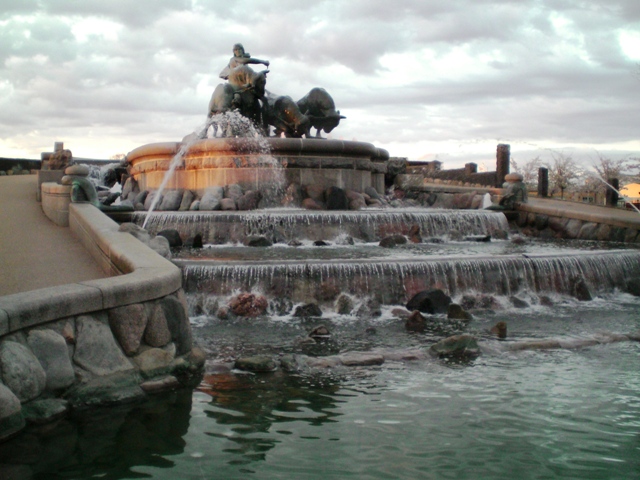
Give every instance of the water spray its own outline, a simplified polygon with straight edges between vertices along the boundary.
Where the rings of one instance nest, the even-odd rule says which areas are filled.
[[[596,174],[592,175],[597,179],[604,183],[606,185],[613,190],[618,193],[618,195],[624,199],[629,205],[640,214],[640,209],[633,204],[630,200],[630,198],[624,195],[618,190],[609,183],[603,179],[600,175]]]

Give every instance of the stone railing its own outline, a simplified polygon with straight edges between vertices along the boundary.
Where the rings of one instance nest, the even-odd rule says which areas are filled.
[[[69,204],[69,226],[100,266],[111,277],[21,293],[0,297],[0,439],[8,437],[25,426],[26,421],[44,421],[64,415],[69,408],[138,400],[153,392],[189,385],[198,379],[204,360],[203,352],[193,347],[180,269],[128,233],[118,231],[120,226],[90,204]]]

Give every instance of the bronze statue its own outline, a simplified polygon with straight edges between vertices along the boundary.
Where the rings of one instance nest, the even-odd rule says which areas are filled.
[[[345,119],[345,116],[340,115],[340,111],[335,109],[335,105],[333,99],[324,88],[315,87],[296,103],[301,112],[307,116],[311,122],[311,126],[316,128],[316,138],[322,138],[321,133],[323,129],[326,133],[330,133],[333,129],[337,127],[341,119]]]
[[[233,46],[233,52],[234,56],[230,59],[229,64],[220,72],[219,77],[225,80],[227,80],[234,68],[244,65],[251,64],[262,64],[268,67],[270,63],[269,61],[252,58],[249,53],[245,53],[243,45],[238,43]]]

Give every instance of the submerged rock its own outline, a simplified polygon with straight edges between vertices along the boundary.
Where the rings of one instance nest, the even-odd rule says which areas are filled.
[[[507,326],[506,322],[502,321],[501,321],[497,323],[490,329],[490,333],[497,336],[500,339],[505,339],[507,336]]]
[[[419,311],[415,310],[408,317],[405,322],[405,327],[407,331],[414,332],[423,333],[426,329],[426,319]]]
[[[267,238],[263,236],[250,236],[245,239],[244,244],[245,246],[254,247],[269,247],[274,244]]]
[[[398,245],[408,244],[407,238],[403,235],[399,234],[394,235],[390,235],[385,237],[379,242],[379,246],[386,248],[393,248]]]
[[[274,359],[269,356],[253,356],[249,357],[243,357],[236,360],[234,364],[234,368],[256,373],[263,373],[272,372],[277,369],[277,365]]]
[[[448,308],[447,318],[451,320],[460,320],[469,321],[473,319],[473,316],[464,309],[459,304],[451,303]]]
[[[480,350],[476,338],[467,334],[460,335],[455,335],[444,339],[431,346],[429,349],[429,353],[434,356],[441,358],[470,359],[476,357],[480,354]]]
[[[298,305],[295,309],[293,316],[296,317],[322,317],[322,311],[318,305],[314,303],[306,303],[308,304]]]

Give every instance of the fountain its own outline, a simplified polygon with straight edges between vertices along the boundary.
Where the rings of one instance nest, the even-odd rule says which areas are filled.
[[[198,478],[390,478],[528,478],[532,475],[573,478],[604,478],[637,476],[637,420],[640,416],[637,343],[640,334],[601,334],[601,329],[626,333],[636,329],[640,298],[626,293],[629,280],[640,275],[640,252],[631,245],[515,239],[504,212],[475,209],[448,210],[407,205],[383,196],[386,152],[366,143],[297,137],[305,120],[279,122],[288,138],[237,136],[237,112],[212,113],[202,131],[180,142],[144,145],[127,156],[139,193],[124,185],[123,195],[140,205],[145,190],[183,190],[192,211],[167,211],[156,197],[154,215],[136,211],[130,218],[153,233],[173,228],[184,241],[199,235],[207,247],[174,249],[174,261],[183,270],[183,287],[189,298],[193,334],[208,356],[206,376],[197,391],[181,391],[155,396],[152,404],[123,406],[116,410],[74,412],[75,419],[16,438],[0,452],[0,471],[23,476]],[[291,192],[291,184],[308,193],[338,188],[374,200],[355,209],[261,208],[241,211],[196,209],[198,197],[235,186],[243,190]],[[404,306],[416,292],[437,288],[474,315],[455,320],[442,313],[431,314],[422,329],[406,330]],[[462,332],[476,336],[480,361],[453,362],[429,354],[444,336]],[[231,84],[229,101],[260,129],[269,100],[266,94],[255,99],[241,86]],[[251,293],[264,295],[267,311],[256,318],[229,314],[230,299],[249,298]],[[229,67],[269,63],[249,57],[239,47]],[[242,375],[232,367],[249,368],[258,356],[269,356],[266,368]],[[248,247],[247,238],[259,236],[271,247]],[[489,327],[508,323],[508,330],[495,339]],[[214,137],[202,139],[213,125]]]

